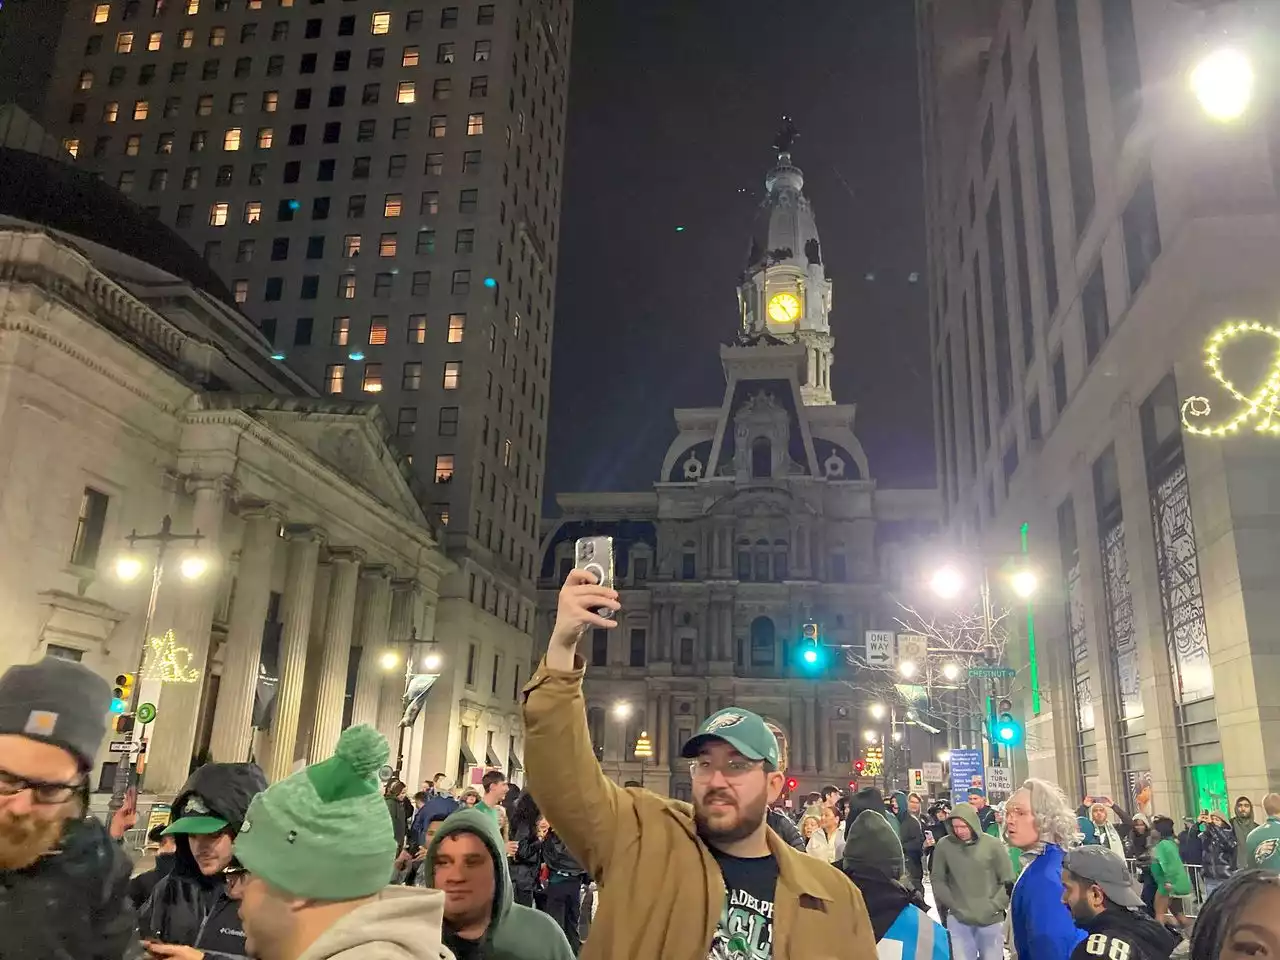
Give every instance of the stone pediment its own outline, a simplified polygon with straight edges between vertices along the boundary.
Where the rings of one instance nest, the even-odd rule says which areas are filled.
[[[426,521],[406,473],[401,456],[388,445],[380,413],[365,404],[344,404],[345,410],[323,400],[284,401],[278,406],[255,407],[247,406],[242,409],[375,498],[415,522],[426,525]]]
[[[789,516],[797,512],[813,515],[815,511],[811,505],[782,488],[769,487],[736,492],[713,502],[705,512],[712,516],[730,516],[739,517],[762,516]]]

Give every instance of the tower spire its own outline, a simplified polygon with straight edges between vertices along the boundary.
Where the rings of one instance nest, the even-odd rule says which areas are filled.
[[[808,405],[833,403],[829,381],[834,343],[828,322],[832,303],[832,285],[822,264],[821,245],[811,204],[803,192],[804,174],[792,161],[791,152],[799,133],[792,119],[786,115],[772,145],[777,152],[775,164],[765,177],[766,194],[755,221],[746,271],[738,287],[743,341],[749,343],[780,342],[805,345],[808,354],[807,377],[801,389],[803,401]]]

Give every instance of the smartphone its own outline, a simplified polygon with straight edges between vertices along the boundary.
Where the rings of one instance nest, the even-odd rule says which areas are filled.
[[[613,589],[615,581],[613,539],[605,536],[579,538],[575,544],[574,567],[592,574],[600,585]],[[608,618],[613,617],[613,611],[604,607],[594,610],[598,615]]]

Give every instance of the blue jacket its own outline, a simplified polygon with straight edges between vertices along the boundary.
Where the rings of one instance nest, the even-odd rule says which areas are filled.
[[[417,844],[421,845],[424,839],[426,827],[438,813],[446,817],[454,812],[459,806],[458,800],[446,795],[437,795],[427,800],[424,804],[415,814],[410,824],[409,831],[412,837]]]
[[[1086,934],[1075,926],[1068,908],[1062,902],[1063,885],[1061,879],[1064,856],[1062,848],[1055,844],[1046,844],[1042,853],[1023,869],[1014,887],[1012,898],[1012,923],[1015,948],[1019,957],[1037,960],[1068,960],[1076,944],[1085,938]]]
[[[907,960],[951,960],[951,952],[945,928],[916,906],[907,905],[877,944],[900,944],[899,956]]]

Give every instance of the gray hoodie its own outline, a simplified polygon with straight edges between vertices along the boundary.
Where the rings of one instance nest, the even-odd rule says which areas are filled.
[[[377,898],[346,915],[322,934],[302,955],[299,960],[441,960],[453,960],[453,956],[442,944],[444,894],[435,890],[389,886],[379,893]]]
[[[971,838],[964,842],[955,835],[954,824],[951,833],[936,843],[931,873],[932,888],[936,904],[947,909],[961,922],[971,926],[987,926],[1002,922],[1009,903],[1009,887],[1013,879],[1012,864],[1005,845],[994,837],[982,833],[977,809],[967,803],[958,803],[952,811],[951,821],[961,820],[970,828]]]

